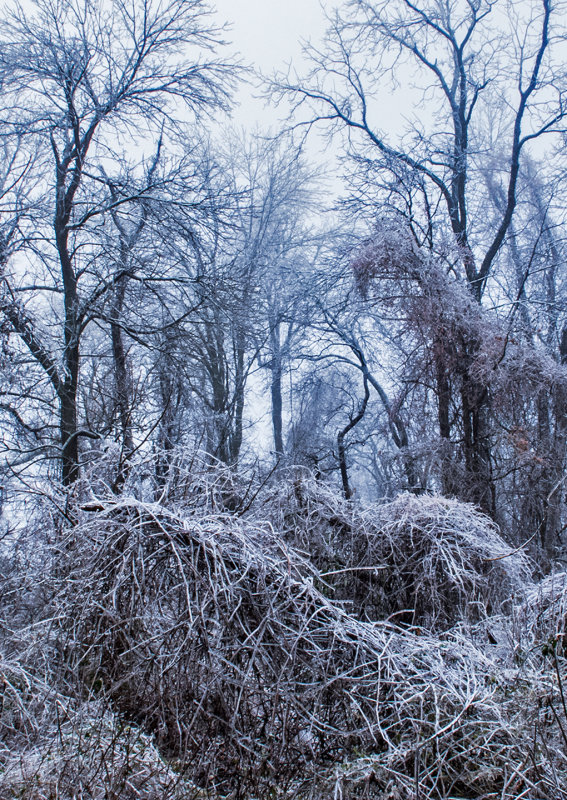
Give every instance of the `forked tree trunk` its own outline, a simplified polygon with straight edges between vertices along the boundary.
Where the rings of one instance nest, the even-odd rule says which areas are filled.
[[[338,433],[337,440],[339,465],[344,496],[347,501],[352,497],[353,491],[350,486],[348,474],[348,469],[346,457],[345,438],[348,433],[363,419],[368,403],[370,395],[368,379],[365,373],[363,377],[365,394],[358,411],[356,415],[350,419],[349,423]]]

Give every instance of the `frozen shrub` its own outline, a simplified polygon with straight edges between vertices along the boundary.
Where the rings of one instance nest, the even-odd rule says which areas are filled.
[[[180,797],[181,778],[163,759],[151,738],[135,726],[126,723],[113,712],[105,701],[85,702],[77,695],[64,694],[58,686],[55,671],[45,675],[46,660],[53,650],[50,638],[54,631],[49,625],[39,626],[43,635],[34,640],[25,629],[19,639],[15,631],[11,637],[12,648],[21,650],[21,659],[0,657],[0,799],[18,798],[25,800],[73,800],[77,798],[120,798],[126,800],[173,800]]]
[[[490,519],[467,504],[436,496],[404,494],[393,501],[381,505],[359,506],[345,501],[335,492],[314,481],[297,482],[294,493],[280,497],[279,524],[286,530],[288,538],[316,562],[335,599],[350,601],[349,608],[358,615],[371,620],[390,618],[398,622],[441,631],[462,620],[475,621],[491,613],[496,613],[513,594],[522,592],[530,578],[530,562],[521,552],[512,552]]]
[[[519,634],[518,638],[522,642],[524,649],[534,648],[540,653],[549,649],[555,650],[562,655],[567,655],[567,573],[561,572],[552,574],[530,588],[526,595],[524,602],[520,605],[516,612]]]
[[[0,799],[20,796],[28,800],[90,798],[216,800],[356,798],[442,800],[452,797],[510,800],[531,797],[560,800],[567,771],[556,720],[549,707],[550,674],[529,663],[504,667],[491,646],[461,625],[442,632],[385,620],[365,621],[377,601],[374,587],[354,580],[358,571],[382,577],[387,556],[401,578],[420,574],[401,545],[411,541],[424,559],[445,565],[430,573],[442,577],[450,568],[473,572],[483,599],[503,596],[479,567],[475,572],[461,552],[468,547],[479,559],[496,558],[502,583],[519,586],[527,568],[522,558],[501,558],[501,541],[492,527],[468,507],[434,498],[402,497],[385,507],[357,508],[316,484],[301,482],[261,496],[243,517],[219,512],[203,503],[188,513],[125,497],[97,498],[84,505],[76,524],[54,540],[44,582],[49,604],[37,610],[33,624],[11,632],[12,649],[20,656],[4,660],[11,687],[1,733]],[[449,590],[430,585],[435,601],[432,627],[439,627]],[[283,534],[317,553],[318,565],[284,540]],[[376,562],[373,548],[378,541],[389,543]],[[537,745],[533,734],[534,719],[539,724]],[[442,538],[439,554],[434,539]]]
[[[12,749],[6,756],[0,774],[0,797],[27,800],[39,800],[87,798],[94,800],[113,798],[124,800],[173,800],[197,796],[196,790],[165,763],[150,738],[134,726],[123,723],[100,703],[85,703],[74,709],[65,698],[46,697],[52,717],[35,739]]]
[[[42,688],[32,674],[13,659],[0,658],[0,762],[12,748],[17,747],[19,743],[28,741],[36,735],[42,720]]]
[[[327,581],[268,524],[221,514],[181,517],[160,506],[124,499],[107,503],[73,530],[60,552],[58,608],[61,620],[60,649],[67,663],[69,692],[76,674],[80,679],[75,691],[110,699],[120,718],[152,735],[161,753],[179,760],[186,775],[204,790],[225,795],[266,797],[276,790],[316,797],[316,786],[326,786],[333,766],[359,752],[371,756],[379,773],[413,775],[416,746],[419,742],[424,797],[442,798],[456,786],[472,785],[481,769],[501,791],[505,764],[518,764],[523,758],[499,707],[493,662],[461,634],[440,639],[421,630],[404,630],[387,622],[368,623],[348,613],[350,607],[329,597]],[[450,516],[454,507],[433,499],[415,506],[417,533],[434,514]],[[396,518],[408,527],[412,500],[403,497]],[[496,552],[497,545],[489,538],[482,551]],[[365,518],[368,527],[379,509],[372,509]],[[326,505],[318,497],[319,516]]]

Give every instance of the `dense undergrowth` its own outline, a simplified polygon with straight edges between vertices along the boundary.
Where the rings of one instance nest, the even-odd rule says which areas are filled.
[[[140,482],[119,497],[103,492],[76,497],[71,522],[49,500],[38,501],[27,528],[5,539],[2,570],[0,798],[243,798],[385,798],[404,800],[462,798],[556,800],[567,797],[567,728],[564,643],[567,602],[567,578],[561,573],[534,584],[529,559],[506,544],[492,524],[471,507],[439,497],[403,495],[388,503],[366,507],[346,501],[320,483],[298,476],[248,492],[202,474],[180,480],[150,498]]]

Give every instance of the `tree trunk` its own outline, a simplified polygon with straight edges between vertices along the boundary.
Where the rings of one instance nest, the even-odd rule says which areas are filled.
[[[437,392],[439,433],[441,440],[441,490],[444,496],[452,496],[456,494],[454,475],[455,466],[453,459],[451,436],[450,411],[451,393],[450,380],[441,354],[437,353],[435,357]]]
[[[271,325],[271,360],[270,364],[271,376],[271,407],[272,423],[274,439],[274,450],[277,462],[283,455],[284,451],[283,438],[283,410],[282,387],[282,357],[280,335],[280,324],[277,322]]]
[[[231,466],[237,466],[243,439],[243,415],[245,400],[245,385],[246,381],[244,367],[245,345],[245,336],[244,331],[239,324],[236,332],[235,339],[235,384],[233,404],[234,408],[230,435],[229,462]]]
[[[491,460],[490,429],[488,415],[487,388],[472,377],[467,369],[463,377],[461,391],[463,434],[463,447],[465,467],[464,481],[459,494],[460,499],[476,504],[482,511],[494,518],[496,513],[495,500],[495,490],[492,474]]]
[[[79,455],[77,417],[77,404],[76,400],[78,380],[78,347],[73,354],[74,359],[68,357],[72,354],[67,354],[67,369],[72,373],[62,386],[59,399],[60,405],[61,468],[61,477],[63,486],[68,487],[72,486],[79,477]]]
[[[348,470],[346,458],[345,437],[363,418],[366,410],[370,395],[368,379],[366,374],[363,375],[365,394],[358,411],[356,415],[350,419],[349,423],[337,434],[338,457],[344,496],[347,501],[352,497],[353,492],[350,486],[348,475]]]
[[[67,223],[68,215],[58,204],[54,225],[56,241],[64,287],[64,349],[63,353],[64,375],[59,394],[60,408],[61,460],[61,472],[62,482],[65,487],[69,487],[79,478],[79,456],[77,414],[77,397],[80,357],[79,350],[79,331],[77,282],[68,248],[68,236]]]
[[[161,344],[162,350],[160,354],[159,373],[159,380],[161,411],[157,440],[157,446],[158,450],[156,459],[155,474],[157,489],[156,495],[160,497],[170,477],[170,472],[172,464],[172,456],[179,439],[177,419],[179,407],[181,402],[181,383],[175,363],[175,347],[174,334],[171,329],[167,329]]]
[[[282,387],[282,367],[281,363],[276,363],[272,369],[271,388],[272,422],[274,438],[274,449],[277,461],[284,455],[282,414],[283,412]]]
[[[131,417],[131,406],[130,389],[126,353],[124,345],[122,328],[119,322],[122,314],[126,284],[124,276],[118,281],[115,291],[111,308],[111,334],[117,408],[120,427],[121,441],[121,456],[113,486],[113,491],[120,492],[128,473],[128,459],[133,450],[133,443]]]

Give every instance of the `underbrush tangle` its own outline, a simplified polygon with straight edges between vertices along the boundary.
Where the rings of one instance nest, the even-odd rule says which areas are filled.
[[[553,660],[533,643],[520,659],[514,637],[522,604],[533,590],[527,559],[509,549],[492,525],[471,507],[438,498],[403,495],[390,503],[366,508],[341,500],[316,482],[292,480],[275,491],[267,486],[241,515],[202,505],[177,509],[127,496],[97,499],[78,512],[78,520],[45,546],[47,570],[37,576],[45,602],[33,621],[16,627],[6,620],[1,633],[7,655],[0,665],[2,677],[0,797],[45,798],[273,798],[488,799],[562,800],[567,776],[562,654],[556,647]]]
[[[532,564],[521,551],[516,552],[502,539],[492,521],[471,506],[446,498],[406,493],[387,503],[362,506],[345,502],[327,487],[310,480],[296,480],[282,489],[270,505],[273,523],[296,548],[308,553],[323,575],[335,598],[347,603],[352,613],[368,621],[390,618],[397,623],[423,627],[431,631],[443,631],[462,621],[476,622],[509,606],[512,596],[520,597],[530,578]]]

